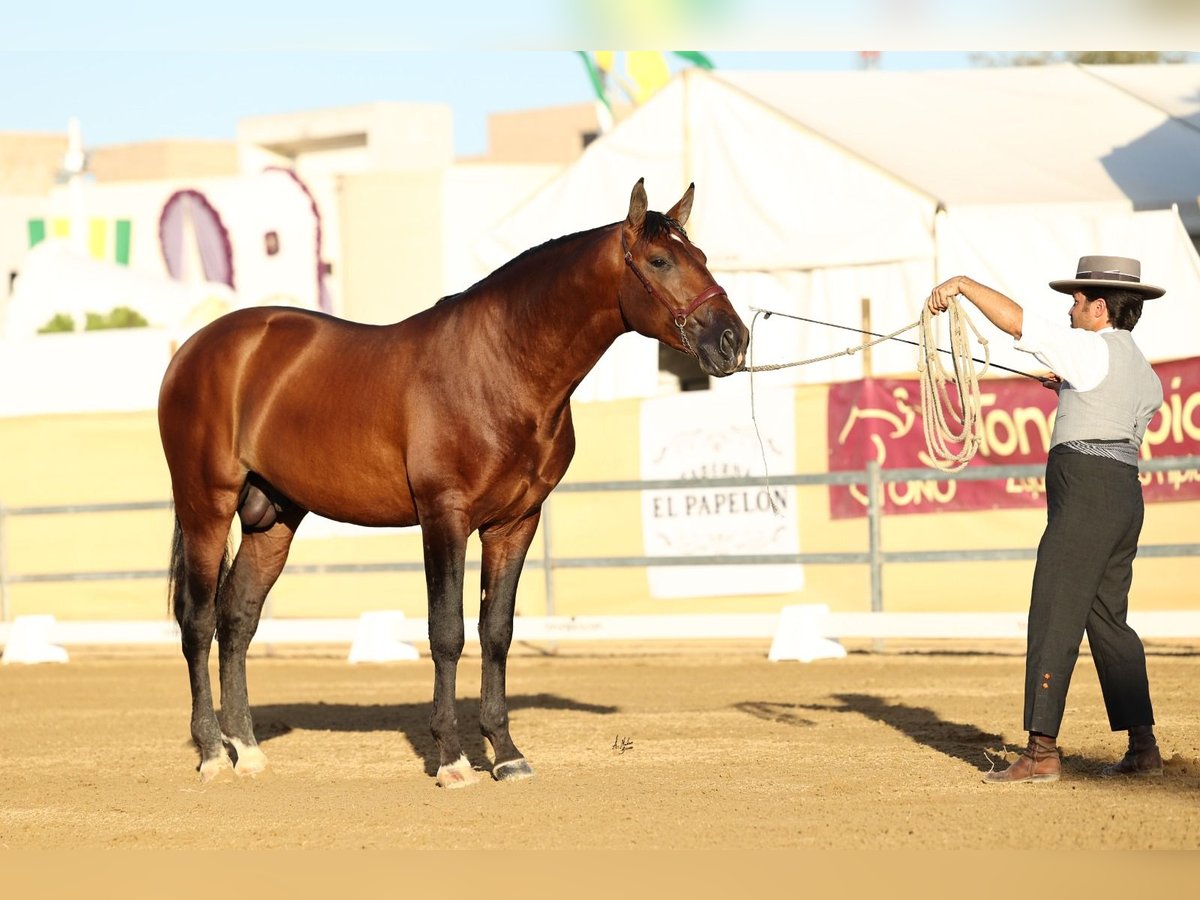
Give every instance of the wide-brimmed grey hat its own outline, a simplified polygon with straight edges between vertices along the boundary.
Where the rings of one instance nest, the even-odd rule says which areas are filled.
[[[1165,294],[1165,289],[1141,282],[1139,261],[1131,258],[1102,256],[1084,256],[1079,259],[1075,278],[1052,281],[1048,285],[1056,291],[1072,294],[1079,290],[1103,287],[1109,287],[1132,291],[1141,295],[1143,299],[1157,298]]]

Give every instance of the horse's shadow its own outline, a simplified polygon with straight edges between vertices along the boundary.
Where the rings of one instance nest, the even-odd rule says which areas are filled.
[[[424,762],[426,774],[436,775],[439,763],[439,752],[430,730],[431,704],[427,701],[419,703],[383,704],[329,703],[296,703],[257,705],[252,710],[255,726],[255,735],[260,744],[298,730],[345,732],[393,731],[401,733]],[[457,701],[456,707],[463,750],[473,767],[490,769],[485,742],[478,728],[480,705],[479,698],[464,698]],[[507,700],[509,712],[530,709],[586,713],[596,715],[610,715],[619,711],[619,707],[586,703],[546,693],[509,696]]]

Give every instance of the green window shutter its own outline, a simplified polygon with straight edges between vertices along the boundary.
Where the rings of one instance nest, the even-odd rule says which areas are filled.
[[[118,219],[115,223],[115,261],[119,264],[128,266],[130,255],[131,231],[131,221]]]

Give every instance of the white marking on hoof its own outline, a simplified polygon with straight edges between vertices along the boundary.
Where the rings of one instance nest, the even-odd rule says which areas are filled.
[[[235,773],[240,776],[253,776],[265,770],[267,766],[267,758],[261,749],[256,745],[247,745],[236,739],[229,739],[229,743],[235,748],[237,757],[235,768]]]
[[[494,766],[492,771],[493,777],[496,781],[514,781],[532,778],[534,774],[532,767],[524,758],[518,758]]]
[[[226,751],[222,748],[219,755],[203,761],[200,766],[199,771],[202,783],[207,783],[212,781],[222,772],[228,769],[232,768],[232,762]]]
[[[461,755],[454,763],[441,766],[438,771],[436,782],[438,786],[451,789],[470,786],[478,781],[478,777],[465,756]]]

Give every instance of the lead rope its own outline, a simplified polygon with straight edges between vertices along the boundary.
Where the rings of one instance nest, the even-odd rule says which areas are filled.
[[[768,467],[765,452],[765,446],[757,420],[754,372],[775,368],[769,366],[757,367],[752,363],[755,349],[754,330],[760,314],[768,319],[772,313],[756,308],[751,322],[748,357],[745,369],[749,374],[750,382],[750,401],[752,421],[760,448],[760,453],[763,465],[765,488],[773,515],[779,516],[780,512],[776,505],[771,487]]]
[[[873,341],[822,356],[794,362],[754,366],[754,330],[759,317],[770,318],[772,311],[755,308],[750,330],[749,361],[743,370],[750,374],[751,416],[759,443],[765,474],[767,468],[764,444],[756,417],[754,373],[801,366],[850,355],[920,327],[918,369],[921,388],[924,434],[930,464],[948,474],[966,468],[981,444],[979,377],[987,371],[990,361],[987,343],[969,317],[963,314],[957,298],[952,298],[947,309],[949,321],[953,372],[949,371],[939,356],[932,314],[925,307],[919,320]],[[976,371],[970,343],[970,333],[978,339],[984,351],[983,369]],[[953,380],[959,400],[957,407],[947,389]],[[772,510],[777,513],[770,487],[768,477],[767,488]],[[957,451],[950,449],[950,443],[962,445]],[[963,324],[964,320],[970,328],[969,334]]]

